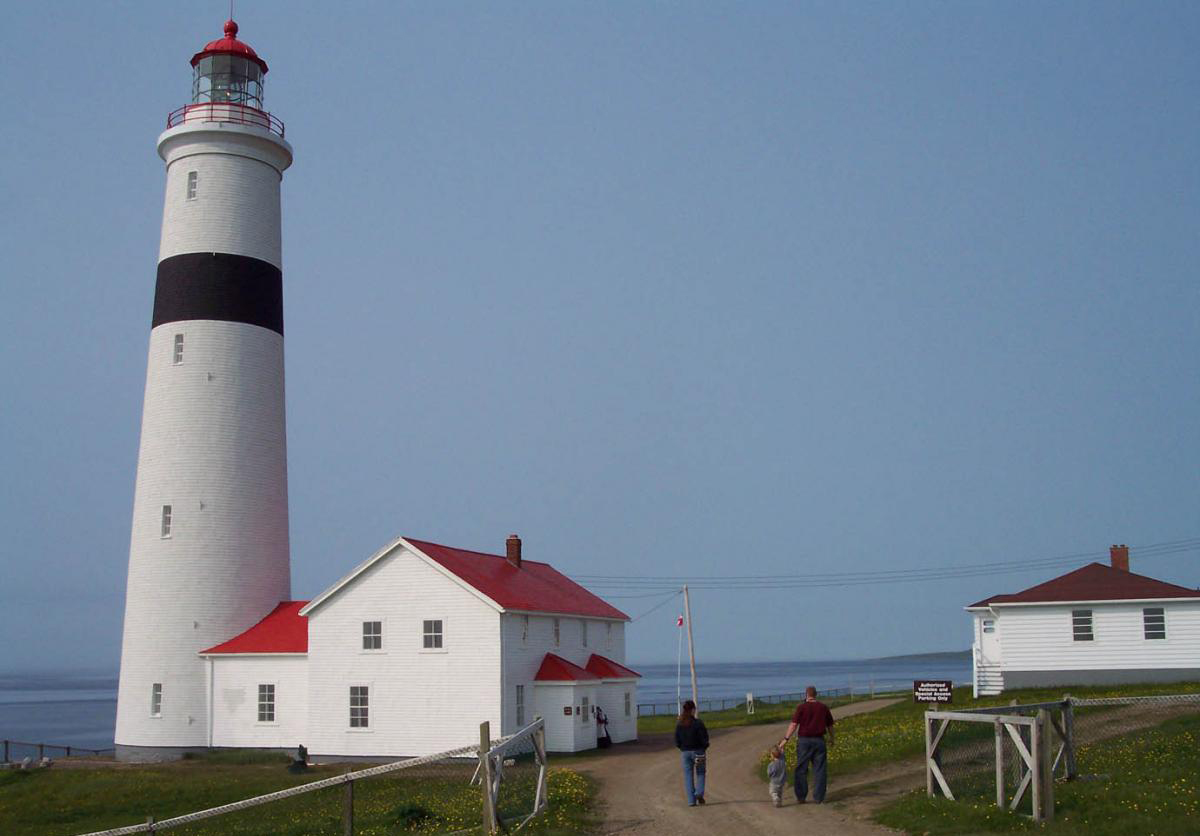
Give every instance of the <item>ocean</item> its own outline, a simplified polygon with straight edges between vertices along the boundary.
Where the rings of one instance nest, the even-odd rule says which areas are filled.
[[[855,694],[867,695],[873,690],[910,690],[914,679],[951,679],[957,684],[970,683],[971,664],[969,651],[868,659],[795,662],[710,663],[698,664],[698,688],[701,700],[743,699],[748,691],[759,697],[798,692],[811,683],[821,690],[852,688]],[[113,671],[74,672],[0,673],[0,739],[100,749],[112,747],[115,722],[117,678]],[[675,703],[677,678],[675,664],[630,664],[642,675],[637,694],[638,703]],[[689,672],[685,661],[680,682],[684,696],[690,696]],[[29,752],[14,748],[13,756]]]

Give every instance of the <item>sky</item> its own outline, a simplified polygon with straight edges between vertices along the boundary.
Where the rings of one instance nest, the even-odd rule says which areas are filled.
[[[264,106],[285,122],[296,160],[283,182],[287,403],[293,596],[313,597],[397,534],[496,553],[515,531],[528,559],[549,561],[569,575],[690,577],[698,661],[812,660],[965,649],[972,639],[965,604],[1044,581],[1072,566],[955,579],[819,588],[713,589],[703,578],[977,565],[1133,547],[1132,569],[1191,587],[1200,586],[1200,552],[1139,557],[1138,547],[1200,536],[1200,12],[1196,3],[428,2],[240,3],[240,36],[269,62]],[[3,163],[0,167],[0,530],[0,670],[118,666],[133,492],[165,174],[154,145],[169,112],[189,101],[191,55],[220,34],[226,3],[16,3],[0,32]],[[678,601],[641,589],[592,587],[634,617],[627,636],[630,661],[674,660]]]

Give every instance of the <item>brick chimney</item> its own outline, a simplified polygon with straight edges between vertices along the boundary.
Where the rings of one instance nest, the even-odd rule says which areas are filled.
[[[1129,550],[1127,545],[1112,545],[1110,548],[1110,556],[1112,568],[1127,572],[1129,572]]]
[[[511,534],[506,541],[506,559],[512,566],[518,569],[521,567],[522,558],[521,554],[522,546],[520,537],[515,534]]]

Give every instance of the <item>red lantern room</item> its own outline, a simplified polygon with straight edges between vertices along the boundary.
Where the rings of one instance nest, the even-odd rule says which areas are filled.
[[[192,57],[193,77],[191,104],[172,113],[168,118],[168,128],[184,122],[213,121],[258,125],[282,136],[284,132],[282,123],[263,110],[263,80],[268,70],[266,62],[247,44],[237,38],[239,26],[231,19],[224,23],[224,37],[210,42]]]

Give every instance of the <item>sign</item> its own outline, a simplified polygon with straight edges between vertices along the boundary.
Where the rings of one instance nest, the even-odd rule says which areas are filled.
[[[566,706],[562,709],[565,716],[572,716],[573,712],[572,706]]]
[[[953,695],[952,680],[914,680],[913,685],[914,702],[923,703],[951,703]]]
[[[754,697],[752,692],[747,692],[746,697],[747,714],[755,714],[755,708]]]

